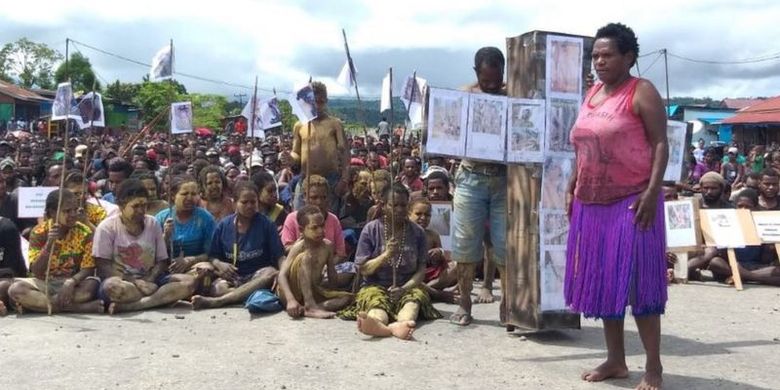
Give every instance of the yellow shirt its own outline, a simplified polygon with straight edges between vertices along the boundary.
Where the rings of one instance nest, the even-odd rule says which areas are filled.
[[[93,234],[90,228],[78,221],[68,232],[64,238],[58,239],[53,247],[49,264],[50,277],[54,279],[67,278],[72,276],[83,268],[94,268],[95,264],[92,254],[92,244]],[[49,219],[34,227],[30,234],[29,247],[28,251],[30,263],[34,263],[45,246],[49,231],[54,221]]]

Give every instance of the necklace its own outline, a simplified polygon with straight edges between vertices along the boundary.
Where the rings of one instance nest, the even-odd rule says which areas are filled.
[[[400,243],[400,252],[395,258],[390,260],[390,264],[393,269],[397,269],[400,265],[403,256],[403,252],[405,247],[405,242],[407,234],[407,228],[408,224],[405,220],[404,222],[402,231],[402,235]],[[390,228],[386,214],[383,218],[384,230],[384,241],[386,246],[390,238],[396,238],[393,234],[391,237]]]

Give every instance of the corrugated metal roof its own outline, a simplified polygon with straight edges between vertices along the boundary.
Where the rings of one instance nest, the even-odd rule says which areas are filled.
[[[767,99],[762,102],[743,109],[739,110],[735,116],[725,119],[722,123],[729,124],[751,124],[774,123],[780,123],[780,96],[768,99]]]
[[[0,80],[0,93],[1,93],[16,99],[31,102],[39,102],[52,100],[44,97],[36,93],[23,88],[11,83]]]

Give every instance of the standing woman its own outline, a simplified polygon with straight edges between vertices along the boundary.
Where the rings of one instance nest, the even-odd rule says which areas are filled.
[[[157,221],[163,228],[163,236],[168,248],[173,248],[173,252],[170,256],[172,260],[170,269],[171,273],[185,273],[196,263],[207,261],[213,233],[215,228],[215,221],[211,214],[203,208],[198,206],[200,202],[198,184],[194,177],[187,175],[182,175],[172,178],[171,189],[173,195],[174,207],[165,209],[159,212],[155,217]]]
[[[630,304],[646,353],[645,374],[637,389],[658,389],[662,383],[662,367],[660,359],[660,315],[664,313],[667,297],[665,273],[665,235],[661,186],[668,155],[666,132],[666,116],[660,95],[650,81],[632,77],[629,72],[636,60],[639,49],[636,36],[630,28],[621,24],[610,24],[598,30],[592,53],[592,60],[600,81],[587,94],[571,133],[571,141],[575,145],[577,169],[572,177],[567,194],[570,228],[568,239],[565,296],[567,305],[588,317],[603,319],[608,356],[606,362],[582,375],[582,380],[591,381],[628,377],[623,337],[625,308]]]

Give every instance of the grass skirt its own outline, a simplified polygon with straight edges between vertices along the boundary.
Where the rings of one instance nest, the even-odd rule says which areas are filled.
[[[392,302],[386,288],[375,285],[368,285],[361,288],[356,295],[355,302],[350,306],[338,313],[339,317],[346,320],[356,320],[358,312],[367,312],[372,309],[381,309],[387,313],[391,323],[395,321],[398,313],[405,304],[411,302],[417,302],[419,306],[418,320],[434,320],[442,317],[440,313],[433,307],[432,302],[428,294],[423,290],[417,287],[410,289],[402,296],[398,302]]]
[[[618,319],[624,318],[626,305],[631,305],[633,316],[663,314],[667,297],[664,214],[663,199],[659,196],[654,223],[648,230],[643,230],[633,223],[635,212],[629,208],[640,195],[635,194],[609,204],[585,204],[575,199],[573,203],[567,249],[566,273],[564,287],[566,304],[573,310],[587,317]]]

